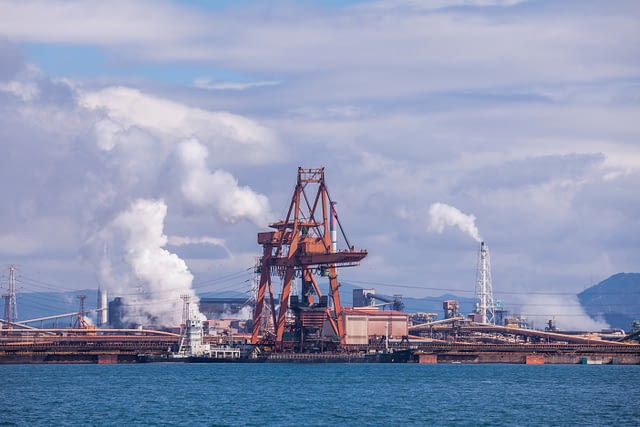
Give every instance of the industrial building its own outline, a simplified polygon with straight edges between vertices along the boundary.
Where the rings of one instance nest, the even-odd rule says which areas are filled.
[[[244,298],[200,298],[199,310],[209,319],[204,322],[189,311],[189,296],[184,296],[183,330],[166,331],[146,330],[145,326],[126,323],[126,300],[117,296],[107,305],[106,292],[98,292],[98,328],[85,323],[84,296],[80,296],[80,308],[74,328],[58,329],[33,328],[15,318],[15,292],[12,287],[5,297],[5,318],[0,335],[0,363],[115,363],[157,360],[190,361],[187,348],[222,349],[221,353],[207,350],[208,357],[198,357],[198,362],[236,361],[251,362],[389,362],[450,363],[607,363],[640,364],[640,321],[631,334],[572,335],[559,333],[551,323],[546,331],[527,329],[521,321],[514,321],[493,297],[488,244],[481,241],[475,287],[477,304],[473,313],[461,314],[458,300],[443,301],[443,320],[435,320],[436,313],[405,313],[402,297],[378,295],[375,289],[354,289],[352,307],[343,307],[340,294],[339,269],[358,265],[369,253],[350,244],[339,220],[336,201],[331,200],[324,176],[324,168],[310,169],[299,168],[296,185],[285,218],[270,225],[271,231],[257,233],[257,241],[263,250],[256,269],[258,276],[256,296],[250,301]],[[321,293],[320,280],[328,281],[328,293]],[[274,291],[274,283],[282,283],[282,289]],[[233,357],[219,357],[213,355],[224,354]],[[182,358],[171,357],[181,353]]]
[[[398,340],[407,339],[408,335],[409,319],[409,315],[400,311],[355,308],[353,309],[344,309],[345,332],[345,345],[360,345],[379,344],[391,340]]]
[[[272,231],[258,233],[258,242],[263,249],[258,268],[260,276],[256,299],[252,337],[252,344],[266,343],[265,337],[276,350],[305,351],[334,350],[345,342],[345,329],[343,311],[339,290],[338,268],[354,266],[367,256],[367,251],[357,250],[350,244],[338,217],[336,202],[331,200],[325,180],[324,168],[312,169],[298,168],[297,181],[285,219],[271,224]],[[281,276],[283,283],[277,310],[273,290],[273,276]],[[324,278],[329,280],[329,295],[322,295],[316,278]],[[299,295],[292,295],[292,286],[295,278],[300,278],[301,288]],[[339,230],[346,248],[338,250],[338,234]]]
[[[376,294],[376,289],[353,289],[353,307],[378,307],[386,309],[390,309],[398,311],[402,311],[404,308],[404,304],[402,301],[402,295],[397,294],[392,297]]]

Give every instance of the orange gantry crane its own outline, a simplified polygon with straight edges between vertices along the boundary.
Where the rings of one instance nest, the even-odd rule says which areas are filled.
[[[258,233],[258,243],[263,246],[263,254],[259,262],[260,278],[256,298],[252,338],[252,343],[257,344],[264,324],[267,319],[263,319],[266,295],[268,293],[274,331],[275,348],[282,351],[286,328],[289,333],[289,340],[301,344],[314,328],[316,333],[327,321],[331,326],[335,337],[344,342],[345,330],[339,291],[337,268],[356,265],[367,256],[367,250],[355,250],[346,237],[336,213],[335,202],[331,201],[325,181],[324,168],[307,169],[299,167],[297,177],[297,182],[286,218],[270,225],[274,231]],[[274,302],[272,276],[277,276],[283,281],[278,313]],[[329,277],[329,294],[332,304],[321,293],[316,276]],[[301,295],[290,295],[293,281],[296,277],[302,279]],[[346,251],[337,249],[337,231],[339,227],[347,247]]]

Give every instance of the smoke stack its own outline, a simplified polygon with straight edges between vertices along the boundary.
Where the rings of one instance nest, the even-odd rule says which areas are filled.
[[[108,302],[107,304],[108,299],[107,290],[102,290],[99,286],[98,291],[98,299],[97,304],[98,308],[97,319],[97,326],[99,327],[107,325],[108,321]]]
[[[332,247],[332,252],[337,252],[337,217],[336,208],[337,202],[332,201],[330,204],[330,216],[331,214],[330,223],[330,231]]]

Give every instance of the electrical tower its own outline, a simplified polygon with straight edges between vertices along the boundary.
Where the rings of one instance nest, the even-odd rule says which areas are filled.
[[[8,267],[9,273],[8,289],[7,293],[3,295],[4,301],[4,317],[6,327],[11,327],[11,324],[15,323],[18,319],[16,296],[15,283],[15,275],[17,268],[12,265]]]
[[[478,263],[475,292],[476,301],[476,311],[480,316],[480,323],[487,324],[495,324],[495,306],[493,298],[490,264],[490,258],[489,249],[485,242],[481,242],[478,258]]]
[[[269,303],[274,327],[276,349],[283,350],[286,345],[303,351],[306,342],[311,339],[316,340],[314,345],[324,345],[325,327],[328,323],[334,335],[342,344],[345,334],[342,307],[340,300],[337,267],[356,265],[367,256],[367,251],[357,251],[350,245],[343,230],[325,184],[324,168],[312,169],[298,168],[297,181],[286,218],[269,226],[276,231],[258,233],[258,243],[264,247],[258,270],[260,277],[257,292],[253,323],[252,344],[258,343],[262,325],[268,323],[262,318],[267,314],[264,308],[265,300]],[[275,307],[272,282],[273,274],[283,281],[278,312]],[[315,276],[329,277],[329,296],[323,296]],[[341,251],[337,249],[337,225],[341,230],[347,249]],[[292,285],[295,278],[301,279],[301,295],[291,295]]]
[[[178,353],[184,353],[187,346],[190,346],[189,339],[187,332],[187,328],[190,317],[191,319],[190,299],[190,295],[183,294],[179,297],[183,300],[182,323],[182,328],[179,345]]]
[[[189,320],[191,316],[190,303],[190,295],[186,294],[182,294],[180,297],[183,301],[182,321],[183,325],[186,325],[187,321]]]
[[[275,310],[274,312],[275,302],[270,298],[274,295],[271,288],[268,294],[263,297],[262,314],[260,321],[261,323],[257,328],[254,324],[254,328],[263,333],[263,336],[268,335],[275,336]],[[250,305],[255,307],[257,301],[261,275],[261,259],[257,257],[254,269],[254,277],[251,290]]]
[[[85,303],[87,296],[85,295],[78,295],[77,297],[79,300],[80,305],[79,309],[74,326],[75,328],[82,329],[87,328],[88,324],[86,320],[86,316]]]

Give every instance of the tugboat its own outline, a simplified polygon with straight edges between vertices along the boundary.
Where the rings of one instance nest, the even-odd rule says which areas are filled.
[[[203,328],[202,321],[198,313],[191,313],[186,302],[185,313],[190,313],[186,321],[180,338],[178,351],[163,355],[140,355],[139,358],[141,362],[172,362],[195,363],[210,363],[239,361],[240,357],[240,349],[236,347],[224,346],[211,347],[211,345],[203,343]]]
[[[408,363],[412,361],[413,357],[413,351],[410,349],[394,349],[388,350],[378,351],[380,352],[370,353],[365,355],[365,362],[376,363]]]
[[[184,330],[180,340],[179,348],[177,353],[172,353],[170,357],[181,359],[189,363],[204,363],[234,361],[240,358],[240,349],[235,347],[223,346],[212,347],[208,344],[203,343],[203,331],[202,322],[196,314],[186,321]]]

